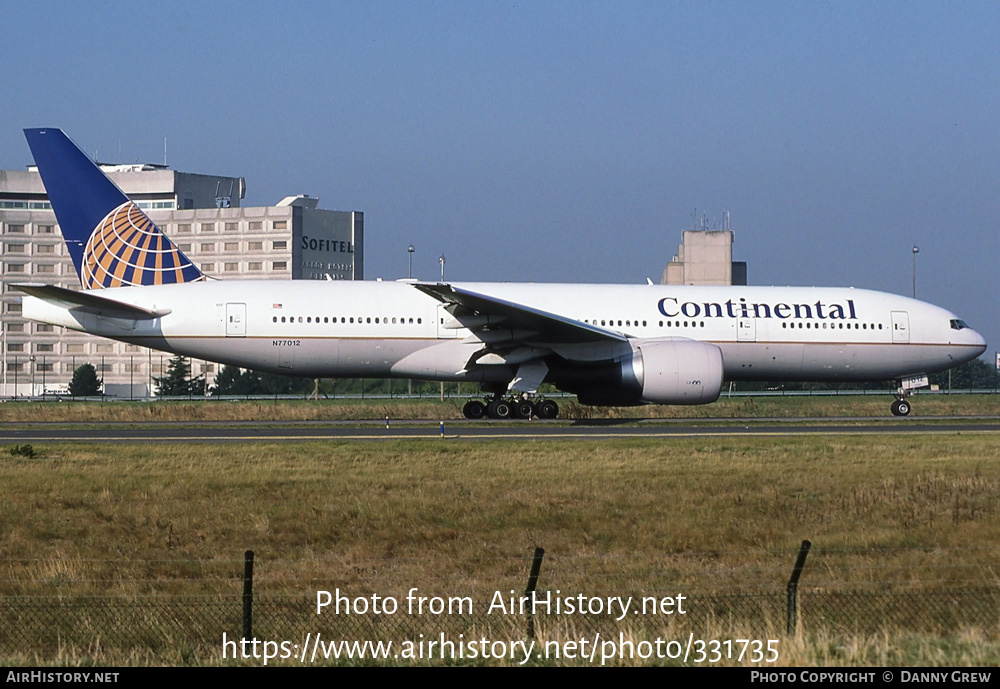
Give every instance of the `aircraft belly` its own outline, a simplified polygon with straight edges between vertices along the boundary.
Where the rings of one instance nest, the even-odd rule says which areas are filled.
[[[333,338],[268,338],[182,337],[121,337],[120,339],[139,345],[209,361],[267,372],[308,377],[375,377],[392,375],[392,364],[428,344],[425,340],[404,339],[376,341]]]
[[[336,367],[337,371],[344,376],[358,376],[373,375],[377,372],[383,375],[387,375],[390,365],[391,351],[396,349],[392,343],[397,341],[371,340],[358,340],[344,339],[340,340],[339,355]]]
[[[512,367],[504,365],[496,365],[482,366],[467,370],[471,360],[482,348],[481,343],[458,340],[448,340],[436,342],[414,351],[396,361],[392,368],[393,377],[458,381],[500,381],[505,383],[513,377],[514,371]]]
[[[912,374],[936,372],[955,365],[955,357],[949,347],[926,344],[852,343],[848,344],[830,343],[730,343],[722,343],[727,378],[734,380],[857,381],[884,380]]]
[[[384,340],[335,338],[308,338],[275,345],[288,368],[282,367],[281,372],[293,375],[312,377],[387,377],[392,375],[392,365],[415,350],[427,345],[425,341],[410,339],[388,339]]]
[[[166,337],[129,337],[129,341],[142,346],[226,365],[230,365],[273,373],[289,373],[289,370],[280,370],[275,349],[270,339],[218,337]]]
[[[795,377],[801,375],[803,363],[803,345],[796,343],[774,343],[730,342],[719,345],[722,350],[726,377],[730,379],[766,379],[785,372]]]

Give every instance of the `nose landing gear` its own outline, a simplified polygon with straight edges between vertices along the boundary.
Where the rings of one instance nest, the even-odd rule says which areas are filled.
[[[929,386],[929,380],[927,374],[918,374],[902,378],[899,386],[895,394],[896,399],[891,406],[891,411],[894,416],[908,416],[911,411],[911,405],[907,399],[915,389]]]

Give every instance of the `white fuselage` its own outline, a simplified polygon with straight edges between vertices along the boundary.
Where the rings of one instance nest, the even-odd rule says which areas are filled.
[[[25,296],[23,309],[25,317],[157,349],[246,368],[311,377],[384,377],[492,381],[509,380],[513,370],[508,365],[465,367],[471,356],[483,347],[482,335],[456,325],[442,303],[404,282],[266,281],[219,281],[99,290],[100,296],[168,314],[147,320],[107,318]],[[883,380],[947,369],[981,354],[985,349],[983,338],[946,309],[905,297],[861,289],[781,287],[735,287],[515,283],[455,283],[457,287],[622,334],[635,343],[682,337],[716,344],[723,352],[726,379],[743,380]],[[630,352],[630,343],[557,344],[532,342],[572,361],[611,361]]]

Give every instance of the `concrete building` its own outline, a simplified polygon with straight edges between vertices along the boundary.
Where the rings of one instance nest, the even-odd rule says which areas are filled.
[[[363,212],[319,210],[317,199],[306,196],[289,196],[273,207],[241,207],[245,186],[244,178],[183,173],[155,165],[102,166],[108,175],[207,275],[221,279],[363,279]],[[129,398],[147,396],[154,388],[153,378],[164,375],[170,355],[22,319],[20,294],[10,286],[21,282],[46,283],[79,290],[80,284],[37,171],[22,171],[0,171],[0,302],[0,339],[3,360],[0,396],[29,395],[66,389],[76,367],[91,362],[104,380],[106,394]],[[218,367],[214,362],[194,361],[191,370],[212,382]]]
[[[746,262],[733,262],[732,257],[733,234],[731,230],[690,230],[683,232],[683,240],[671,261],[667,263],[662,275],[660,284],[678,285],[747,285]]]

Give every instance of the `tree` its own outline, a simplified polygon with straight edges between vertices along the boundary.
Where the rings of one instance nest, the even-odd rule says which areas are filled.
[[[101,388],[103,381],[97,375],[96,369],[92,364],[86,363],[76,368],[73,374],[69,387],[70,394],[74,396],[92,396],[101,394]]]
[[[255,395],[264,393],[260,379],[260,374],[250,369],[241,369],[235,366],[224,365],[216,376],[211,392],[214,395]]]
[[[285,375],[266,373],[255,373],[259,376],[260,384],[266,394],[285,395],[302,394],[306,394],[312,391],[314,387],[314,383],[312,379]]]
[[[1000,383],[1000,376],[992,363],[979,359],[974,359],[959,366],[949,371],[941,372],[930,376],[930,383],[939,385],[941,389],[949,389],[949,381],[951,389],[996,389]]]
[[[190,368],[187,358],[179,355],[172,358],[169,362],[166,375],[162,377],[155,377],[157,396],[181,396],[204,395],[205,382],[203,376],[190,377]]]
[[[313,390],[314,384],[312,379],[259,372],[249,369],[242,370],[237,367],[227,365],[222,367],[215,379],[211,394],[220,395],[280,395],[305,394]]]

